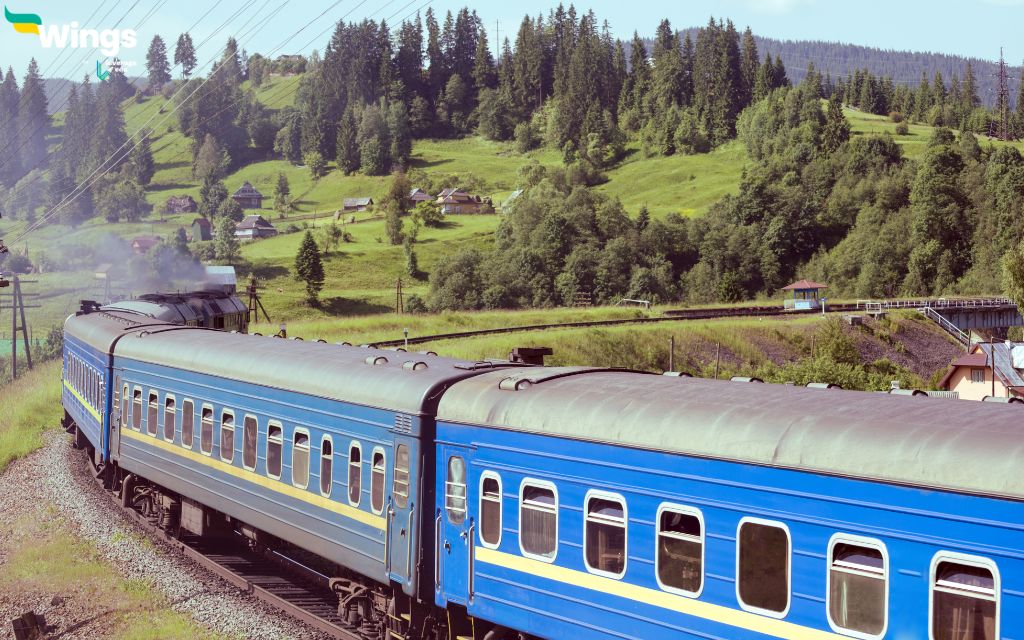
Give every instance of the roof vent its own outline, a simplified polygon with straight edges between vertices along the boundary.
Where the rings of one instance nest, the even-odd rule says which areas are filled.
[[[826,383],[812,382],[805,385],[807,388],[830,389],[837,389],[842,390],[842,387],[839,385],[831,383]]]
[[[259,332],[255,332],[251,335],[258,336],[263,336],[263,334]]]
[[[515,391],[527,389],[533,385],[533,382],[527,379],[512,377],[502,379],[499,383],[499,390]]]
[[[1011,404],[1024,404],[1024,399],[1017,397],[1004,397],[986,396],[982,398],[982,402],[989,402]]]
[[[691,378],[694,376],[688,372],[676,371],[667,371],[662,374],[663,376],[670,377],[687,378]]]
[[[383,356],[368,356],[365,360],[366,364],[373,365],[384,365],[388,363],[388,359]]]
[[[289,339],[293,340],[298,341],[303,341],[303,338],[302,338],[298,336],[294,336]]]
[[[398,352],[407,352],[406,348],[400,347],[388,347],[387,350]]]
[[[345,341],[341,342],[334,343],[337,345],[340,346],[351,346],[353,345],[349,342]]]
[[[321,343],[326,344],[327,342],[326,340],[318,338],[316,341],[317,343]]]
[[[918,389],[905,389],[897,388],[895,389],[890,389],[888,393],[891,395],[912,396],[919,396],[928,397],[928,392]]]
[[[437,352],[426,350],[428,351],[422,351],[416,352],[421,355],[432,356],[438,356]]]
[[[732,382],[743,382],[764,383],[764,380],[756,377],[747,377],[735,376],[729,379]]]
[[[418,371],[427,369],[428,367],[427,363],[420,361],[408,361],[403,364],[403,369],[411,371]]]

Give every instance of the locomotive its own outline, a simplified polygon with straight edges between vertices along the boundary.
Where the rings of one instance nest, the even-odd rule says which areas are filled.
[[[727,638],[996,640],[1024,635],[1024,454],[1020,408],[1008,405],[673,377],[605,368],[532,366],[248,335],[173,323],[126,308],[86,308],[66,321],[63,384],[65,422],[92,457],[98,477],[127,504],[146,499],[163,526],[210,537],[230,530],[237,540],[299,548],[334,567],[330,583],[339,596],[339,612],[371,639]]]

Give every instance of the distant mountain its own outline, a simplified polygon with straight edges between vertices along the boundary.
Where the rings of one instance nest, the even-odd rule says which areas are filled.
[[[940,72],[948,87],[954,73],[962,80],[967,63],[971,62],[978,87],[979,97],[986,106],[995,105],[998,88],[998,64],[992,61],[940,53],[901,51],[834,42],[793,40],[781,40],[754,35],[761,61],[766,53],[782,57],[789,79],[794,82],[802,81],[808,66],[811,61],[823,77],[830,73],[834,80],[859,68],[866,68],[875,76],[891,76],[894,82],[915,88],[919,85],[923,71],[931,84],[936,72]],[[1011,103],[1015,102],[1021,79],[1022,66],[1007,66]],[[695,42],[697,27],[680,32],[680,39],[688,32]],[[644,41],[651,52],[653,40],[648,39]],[[628,60],[630,42],[624,41]]]
[[[73,82],[69,80],[61,78],[45,78],[43,81],[44,85],[44,89],[47,99],[48,111],[51,115],[59,111],[63,111]],[[141,88],[145,86],[147,80],[143,77],[128,77],[129,81],[136,87]],[[77,80],[74,84],[80,84],[81,80]],[[93,83],[100,82],[94,78]]]

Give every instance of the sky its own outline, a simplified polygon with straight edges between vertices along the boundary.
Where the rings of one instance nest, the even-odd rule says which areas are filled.
[[[1008,63],[1016,66],[1024,62],[1024,41],[1018,35],[1024,21],[1024,0],[905,0],[901,2],[865,0],[853,4],[826,0],[677,0],[673,2],[624,2],[620,0],[593,0],[576,4],[578,10],[593,9],[600,20],[607,19],[616,37],[627,38],[635,31],[649,36],[662,18],[668,18],[676,29],[704,25],[711,15],[730,18],[741,29],[749,25],[758,35],[783,39],[810,39],[836,41],[889,49],[939,52],[996,60],[1003,45]],[[143,75],[146,48],[154,35],[161,34],[171,53],[178,34],[189,28],[196,44],[210,38],[198,51],[200,66],[207,69],[229,35],[234,35],[249,53],[304,53],[323,48],[337,20],[384,19],[393,24],[414,15],[417,9],[430,5],[440,14],[466,6],[476,10],[486,25],[493,48],[496,34],[512,37],[524,14],[548,13],[555,0],[482,1],[452,0],[223,0],[215,2],[191,0],[4,0],[11,14],[37,13],[44,29],[77,23],[80,29],[136,29],[136,46],[122,46],[118,54],[126,62],[128,75]],[[20,80],[32,56],[37,59],[45,77],[80,77],[95,70],[95,64],[106,57],[89,46],[81,48],[46,46],[39,35],[16,32],[12,24],[0,20],[0,66],[13,66]]]

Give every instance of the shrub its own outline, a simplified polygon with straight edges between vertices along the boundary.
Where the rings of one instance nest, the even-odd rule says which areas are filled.
[[[895,111],[891,111],[889,115],[890,120],[895,123],[899,123],[903,121],[904,117],[902,113]]]
[[[899,121],[895,127],[895,131],[896,135],[900,136],[904,136],[909,135],[909,128],[908,124],[904,121]]]
[[[418,294],[412,294],[405,299],[404,310],[409,313],[426,313],[428,310],[424,301]]]

